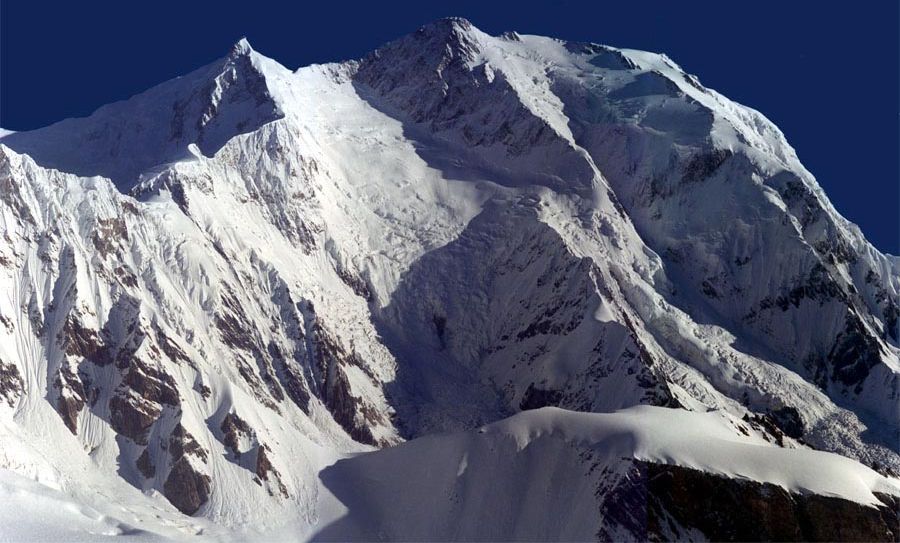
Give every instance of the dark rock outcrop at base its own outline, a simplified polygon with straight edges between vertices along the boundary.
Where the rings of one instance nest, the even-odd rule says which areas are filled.
[[[208,461],[208,452],[201,447],[190,433],[188,433],[180,423],[174,429],[170,438],[168,448],[172,461],[172,467],[163,487],[163,494],[178,510],[188,515],[193,515],[208,500],[211,484],[211,477],[197,470],[187,456],[193,456],[199,461],[204,462]]]
[[[174,465],[164,485],[164,495],[178,510],[188,515],[193,515],[208,499],[210,488],[210,480],[209,476],[197,472],[186,458],[182,457]]]
[[[900,541],[900,500],[893,496],[877,495],[884,505],[871,507],[843,499],[818,495],[792,493],[774,484],[734,479],[687,468],[636,461],[621,483],[602,499],[601,514],[609,527],[623,528],[641,540],[656,541],[691,539],[698,533],[713,541]],[[596,535],[604,541],[615,537],[614,530],[604,528]]]
[[[547,390],[535,387],[533,382],[526,391],[521,401],[519,406],[521,410],[530,410],[550,406],[558,406],[563,396],[561,391],[555,390]]]
[[[267,445],[262,444],[257,448],[256,473],[260,480],[272,483],[283,497],[288,497],[289,495],[286,488],[281,479],[281,474],[273,466],[269,457],[270,451]],[[271,488],[268,492],[272,493]]]

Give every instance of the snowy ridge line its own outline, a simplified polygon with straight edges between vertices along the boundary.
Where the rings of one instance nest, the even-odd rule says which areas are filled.
[[[558,435],[566,441],[593,447],[612,458],[628,457],[664,464],[673,464],[736,478],[776,484],[790,491],[840,497],[868,505],[880,503],[872,491],[900,496],[900,481],[885,477],[870,469],[839,455],[817,451],[774,447],[762,440],[736,436],[733,430],[738,421],[729,421],[717,412],[700,413],[647,406],[641,406],[608,414],[575,412],[552,408],[525,412],[481,429],[480,433],[496,433],[513,437],[520,449],[545,435],[552,437]]]
[[[648,530],[609,511],[648,491],[680,530],[659,537],[707,539],[722,533],[678,498],[678,484],[708,485],[735,508],[770,490],[796,511],[827,511],[876,539],[899,533],[882,514],[897,493],[900,470],[900,275],[896,257],[882,254],[837,212],[776,127],[761,115],[710,90],[663,55],[512,33],[492,37],[461,18],[438,20],[357,60],[289,70],[239,41],[222,59],[81,119],[0,137],[0,428],[0,467],[39,481],[113,520],[77,521],[86,530],[140,530],[166,537],[201,531],[212,538],[257,537],[372,539],[374,525],[395,536],[456,538],[649,539]],[[435,507],[406,526],[397,526],[384,475],[404,468],[437,474],[416,483],[436,497],[408,507]],[[479,491],[500,498],[532,492],[505,521],[480,532]],[[574,534],[546,519],[552,509],[585,530]],[[11,478],[0,487],[33,494],[36,512],[42,493]],[[811,538],[801,527],[776,537]],[[369,481],[358,497],[350,491],[358,481]]]
[[[349,506],[348,514],[323,528],[316,540],[367,540],[378,536],[390,539],[437,539],[590,540],[705,539],[828,538],[853,538],[827,527],[829,521],[812,513],[809,521],[823,528],[803,531],[775,522],[765,508],[778,507],[802,508],[805,500],[848,498],[891,515],[890,496],[897,497],[898,483],[838,455],[814,451],[782,449],[750,436],[735,437],[731,420],[719,412],[693,413],[680,410],[643,406],[610,413],[578,413],[551,407],[528,411],[476,430],[420,438],[395,447],[339,461],[321,473],[322,482]],[[654,507],[669,505],[664,486],[640,478],[648,468],[656,481],[678,476],[694,478],[698,472],[715,473],[706,480],[719,482],[696,487],[724,503],[730,499],[728,485],[747,495],[747,511],[728,509],[729,521],[712,526],[704,523],[705,516],[688,507],[659,511]],[[750,511],[754,498],[766,504]],[[665,520],[660,526],[653,518],[661,514]],[[876,537],[892,537],[889,532],[877,532]],[[710,500],[710,496],[697,496],[696,501]],[[701,531],[691,520],[710,532]]]

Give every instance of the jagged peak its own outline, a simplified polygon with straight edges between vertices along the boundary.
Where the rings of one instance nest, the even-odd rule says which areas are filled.
[[[85,118],[71,119],[37,130],[13,134],[3,138],[3,142],[16,151],[27,153],[40,165],[83,176],[99,175],[111,179],[122,191],[128,191],[146,170],[184,158],[188,144],[195,144],[208,157],[236,135],[252,131],[284,115],[281,107],[272,94],[268,77],[283,67],[254,51],[247,39],[242,36],[229,50],[228,54],[181,77],[165,82],[126,100],[104,106]]]
[[[452,32],[463,33],[470,32],[477,29],[470,21],[461,17],[451,16],[438,19],[432,22],[426,24],[420,27],[419,31],[429,31]]]
[[[413,80],[425,79],[430,81],[435,73],[442,79],[447,70],[459,69],[463,72],[469,71],[476,65],[483,52],[482,45],[486,37],[467,20],[456,17],[448,17],[426,24],[415,31],[390,42],[377,49],[365,57],[359,64],[358,74],[361,80],[374,87],[383,86],[392,88],[398,85],[411,86]]]
[[[245,35],[243,36],[232,46],[231,51],[232,54],[248,54],[253,51],[253,49]]]
[[[225,58],[226,63],[232,63],[238,60],[238,59],[250,57],[256,53],[250,44],[246,37],[241,37],[238,41],[233,44]]]
[[[233,44],[229,50],[227,55],[223,58],[223,65],[231,65],[240,64],[248,60],[252,60],[253,57],[258,56],[258,54],[252,47],[246,37],[241,37],[238,41]]]
[[[429,45],[428,49],[447,49],[455,55],[471,60],[476,56],[479,50],[478,35],[480,31],[468,20],[458,17],[446,17],[420,27],[411,37],[420,42],[424,42]]]

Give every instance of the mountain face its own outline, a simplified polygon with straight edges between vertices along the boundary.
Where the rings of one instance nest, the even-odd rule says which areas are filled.
[[[511,33],[490,37],[463,19],[444,19],[384,46],[361,60],[289,70],[240,41],[224,59],[82,118],[0,138],[0,468],[0,488],[22,512],[38,516],[43,500],[72,500],[91,533],[139,533],[147,540],[187,535],[340,539],[840,539],[897,540],[900,497],[900,258],[880,253],[833,206],[777,128],[760,114],[706,88],[664,55]]]

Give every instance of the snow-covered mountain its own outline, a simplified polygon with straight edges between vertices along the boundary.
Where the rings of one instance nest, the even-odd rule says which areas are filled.
[[[82,118],[0,138],[0,469],[0,491],[11,515],[40,515],[62,499],[78,523],[57,512],[46,517],[91,533],[131,533],[151,540],[200,533],[213,537],[469,539],[897,539],[900,498],[900,258],[880,253],[833,206],[777,128],[759,113],[709,90],[663,55],[512,33],[490,37],[463,19],[443,19],[388,44],[360,60],[289,70],[240,41],[219,61]],[[771,498],[785,514],[757,510]],[[39,537],[74,538],[51,527]]]

